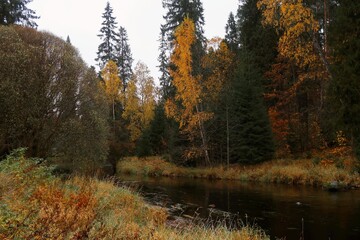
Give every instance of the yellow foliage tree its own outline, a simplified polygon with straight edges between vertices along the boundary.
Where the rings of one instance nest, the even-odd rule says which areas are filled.
[[[171,61],[176,68],[175,70],[171,69],[170,74],[173,79],[173,83],[176,89],[175,99],[169,99],[166,103],[165,108],[167,116],[174,118],[180,122],[180,128],[190,136],[190,140],[192,140],[196,134],[200,134],[202,142],[201,150],[205,156],[206,163],[210,164],[207,143],[206,131],[203,123],[212,117],[211,113],[204,111],[202,104],[202,92],[201,76],[194,76],[192,72],[192,54],[191,49],[193,44],[196,40],[195,30],[195,26],[193,22],[190,18],[186,17],[181,25],[176,29],[175,33],[174,50],[171,56]]]
[[[204,94],[207,100],[211,102],[218,102],[219,93],[223,90],[224,86],[228,84],[230,79],[230,75],[234,67],[234,60],[235,54],[231,52],[227,44],[220,38],[214,38],[209,40],[207,44],[208,46],[207,53],[203,59],[202,64],[204,68],[209,70],[210,74],[208,74],[206,78],[203,79],[204,83]]]
[[[138,140],[141,135],[141,114],[140,109],[139,98],[137,94],[137,80],[135,76],[133,76],[128,83],[125,94],[125,103],[124,110],[122,115],[124,119],[129,121],[128,122],[127,129],[128,129],[130,133],[130,137],[131,141],[136,142],[134,141]]]
[[[307,78],[323,77],[325,72],[330,78],[332,77],[329,68],[328,62],[322,48],[318,42],[316,35],[320,29],[319,23],[315,18],[314,14],[311,8],[305,5],[303,0],[259,0],[257,4],[258,8],[262,11],[264,19],[263,23],[274,27],[281,33],[278,46],[279,53],[284,57],[293,60],[297,66],[302,69],[307,68],[313,72],[307,71],[306,75],[300,77],[300,80]]]
[[[140,104],[141,120],[142,128],[143,130],[147,128],[154,117],[155,101],[155,85],[154,80],[150,75],[150,71],[147,66],[143,63],[139,62],[135,68],[135,78],[137,79],[139,96],[140,98]]]
[[[110,103],[111,103],[112,107],[112,113],[113,121],[115,121],[115,102],[121,100],[121,96],[120,93],[122,88],[123,90],[122,82],[119,77],[118,74],[118,69],[116,64],[114,61],[110,60],[111,61],[108,61],[101,73],[104,81],[104,85],[106,94]]]
[[[155,86],[153,78],[150,75],[150,71],[144,63],[140,62],[136,65],[134,74],[129,82],[125,92],[125,103],[123,115],[122,115],[124,119],[128,121],[127,129],[130,131],[130,138],[132,142],[136,142],[140,137],[142,133],[145,129],[149,127],[150,123],[154,117],[155,101]]]
[[[302,139],[300,145],[302,149],[307,149],[316,144],[322,144],[322,135],[320,129],[320,114],[324,105],[325,93],[328,82],[327,80],[332,78],[326,54],[326,39],[321,47],[318,41],[320,31],[326,31],[326,24],[321,28],[319,22],[316,18],[312,6],[308,4],[303,0],[259,0],[257,4],[258,9],[262,11],[263,18],[263,24],[273,26],[279,34],[279,39],[278,48],[279,54],[277,62],[267,74],[272,76],[274,93],[277,92],[273,97],[277,100],[276,106],[269,113],[272,121],[283,121],[277,125],[273,123],[273,128],[274,132],[277,136],[278,143],[283,144],[283,150],[287,148],[285,141],[286,125],[291,126],[292,131],[298,132]],[[283,118],[285,111],[288,115],[287,119]],[[298,108],[290,107],[291,105],[296,106],[302,106]],[[285,86],[284,81],[290,83]],[[287,79],[283,77],[287,75]]]
[[[229,92],[230,83],[235,66],[235,54],[231,51],[226,43],[223,39],[217,37],[209,40],[207,44],[208,48],[207,53],[203,59],[203,67],[211,73],[204,79],[204,85],[205,97],[210,104],[215,105],[219,103],[220,94],[222,91]],[[224,100],[226,112],[226,130],[227,142],[226,146],[227,150],[227,166],[229,166],[230,158],[230,139],[229,132],[230,134],[229,118],[228,95],[226,95]]]

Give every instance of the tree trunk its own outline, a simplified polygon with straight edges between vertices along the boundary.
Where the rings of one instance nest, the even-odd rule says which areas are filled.
[[[205,160],[208,165],[211,166],[211,164],[208,151],[207,141],[206,137],[206,133],[203,122],[200,118],[198,118],[198,122],[200,131],[200,133],[202,141],[202,147],[204,151],[205,156]],[[200,106],[196,105],[196,110],[198,115],[200,112],[199,107]]]
[[[227,105],[226,107],[226,138],[227,144],[226,142],[227,154],[227,169],[229,169],[230,155],[230,149],[229,142],[230,144],[229,128],[229,110]]]
[[[113,126],[114,136],[116,132],[115,115],[115,100],[114,98],[112,104],[112,108],[113,122]]]

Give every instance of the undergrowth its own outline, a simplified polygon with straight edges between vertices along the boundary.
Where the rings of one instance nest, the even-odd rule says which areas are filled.
[[[143,239],[269,239],[261,229],[245,226],[241,229],[232,231],[223,226],[215,227],[190,224],[185,228],[171,227],[167,222],[168,213],[164,209],[146,204],[140,196],[126,188],[116,186],[112,181],[102,181],[95,179],[77,176],[62,180],[52,175],[52,168],[45,166],[43,162],[36,159],[28,159],[24,157],[24,148],[14,152],[0,163],[0,239]]]
[[[117,167],[117,173],[122,174],[131,174],[153,176],[180,177],[216,179],[237,180],[259,182],[279,183],[303,185],[316,186],[326,186],[330,183],[336,181],[342,188],[360,187],[360,178],[359,174],[356,170],[356,164],[355,160],[348,159],[342,160],[343,164],[339,166],[338,162],[330,161],[322,161],[316,162],[310,159],[293,160],[291,159],[275,160],[255,165],[232,165],[228,168],[221,166],[205,168],[189,168],[177,166],[159,157],[149,157],[145,158],[127,157],[118,162]]]

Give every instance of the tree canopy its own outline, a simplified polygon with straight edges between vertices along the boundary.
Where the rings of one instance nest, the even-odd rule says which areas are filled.
[[[36,22],[34,20],[39,18],[33,10],[30,9],[25,6],[34,0],[2,0],[0,3],[0,25],[5,25],[18,24],[30,27],[32,27],[36,28],[37,26]]]

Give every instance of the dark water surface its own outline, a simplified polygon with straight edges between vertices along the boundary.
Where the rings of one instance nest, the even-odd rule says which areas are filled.
[[[269,184],[263,184],[245,183],[237,181],[215,181],[194,179],[135,177],[137,176],[120,176],[121,181],[138,187],[141,194],[150,202],[157,205],[168,207],[173,214],[185,216],[189,215],[201,218],[227,219],[231,218],[235,219],[240,217],[243,221],[251,224],[255,223],[267,232],[272,238],[299,239],[302,231],[302,218],[304,227],[304,239],[308,240],[315,239],[355,239],[360,240],[360,190],[333,193],[317,188]]]

